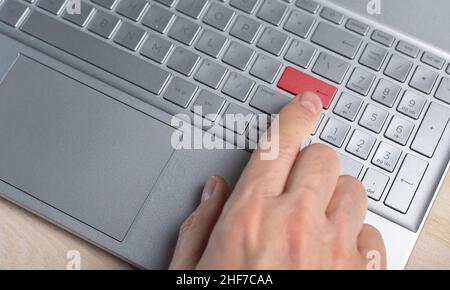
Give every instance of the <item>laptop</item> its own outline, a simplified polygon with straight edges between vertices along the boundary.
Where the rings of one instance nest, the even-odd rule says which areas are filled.
[[[367,222],[380,230],[386,242],[389,269],[404,269],[448,168],[450,153],[450,39],[448,35],[450,2],[446,0],[327,0],[154,0],[0,0],[0,192],[3,197],[23,207],[139,267],[149,269],[166,268],[170,262],[180,225],[198,204],[201,190],[209,175],[222,175],[233,186],[250,156],[249,144],[257,142],[254,132],[259,130],[258,116],[275,114],[295,95],[306,89],[295,84],[308,79],[308,88],[323,97],[325,107],[320,121],[307,143],[323,143],[335,148],[341,160],[341,173],[355,176],[365,184],[369,198]],[[207,148],[181,149],[176,146],[187,133],[180,131],[180,123],[197,132],[214,135],[237,148],[233,150],[211,150]],[[240,130],[220,120],[224,115],[243,114],[251,116]],[[209,125],[194,120],[207,120]]]

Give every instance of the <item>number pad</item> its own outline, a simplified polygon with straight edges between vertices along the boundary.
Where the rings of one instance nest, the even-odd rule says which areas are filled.
[[[379,103],[388,107],[393,107],[396,100],[401,91],[401,87],[387,80],[383,79],[381,79],[378,84],[372,96],[372,99]]]
[[[401,145],[406,145],[411,135],[412,131],[414,128],[414,124],[411,122],[397,116],[394,116],[391,121],[385,134],[385,137]]]
[[[430,94],[437,80],[439,75],[435,72],[427,68],[419,66],[416,70],[410,82],[410,86],[426,94]]]
[[[376,138],[359,130],[355,130],[346,148],[346,151],[362,159],[366,160],[369,156],[376,141]]]
[[[369,104],[366,108],[366,109],[361,118],[359,124],[363,127],[372,131],[376,133],[380,133],[383,126],[385,122],[388,117],[388,112],[371,104]]]
[[[402,154],[401,150],[386,143],[382,142],[381,142],[372,160],[372,163],[377,166],[389,172],[393,172]]]
[[[347,135],[350,129],[350,126],[344,123],[333,118],[330,118],[325,127],[320,137],[323,140],[337,147],[342,147],[342,146]]]
[[[356,97],[344,92],[341,96],[338,102],[335,107],[333,112],[338,115],[350,121],[354,121],[361,107],[363,102],[360,98]]]
[[[426,98],[416,94],[410,91],[406,91],[397,109],[399,112],[405,115],[417,120],[419,117],[426,103]]]
[[[389,177],[373,169],[369,168],[366,172],[366,173],[362,181],[367,193],[369,197],[377,201],[379,201],[380,200],[389,180]]]
[[[384,74],[402,83],[406,81],[407,77],[413,66],[413,63],[401,57],[393,54],[386,68]]]
[[[364,70],[357,68],[355,68],[351,77],[348,82],[347,87],[348,88],[355,92],[360,94],[364,96],[367,96],[375,80],[375,75]]]

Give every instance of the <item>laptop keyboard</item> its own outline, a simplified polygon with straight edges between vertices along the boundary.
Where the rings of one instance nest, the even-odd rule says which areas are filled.
[[[321,96],[325,110],[315,130],[305,145],[317,142],[329,144],[337,150],[341,160],[342,174],[349,174],[359,178],[365,185],[370,198],[369,209],[413,231],[417,231],[423,215],[413,221],[416,213],[410,213],[410,206],[422,179],[433,160],[440,157],[435,152],[449,121],[450,111],[450,66],[447,60],[395,36],[347,16],[340,12],[311,0],[232,0],[228,1],[196,0],[96,0],[81,2],[81,14],[69,14],[65,8],[67,0],[3,0],[0,7],[0,21],[62,50],[133,84],[143,89],[156,98],[160,98],[181,110],[194,112],[194,106],[202,106],[202,114],[214,122],[223,113],[275,114],[296,94],[313,90]],[[251,130],[259,130],[250,119],[248,127],[235,133],[244,134],[253,142]]]

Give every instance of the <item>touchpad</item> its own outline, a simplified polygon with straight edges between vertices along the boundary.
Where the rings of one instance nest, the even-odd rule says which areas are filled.
[[[82,83],[24,56],[19,56],[15,63],[0,85],[0,179],[26,193],[102,232],[120,241],[124,239],[142,205],[173,152],[170,140],[173,128],[106,95]]]

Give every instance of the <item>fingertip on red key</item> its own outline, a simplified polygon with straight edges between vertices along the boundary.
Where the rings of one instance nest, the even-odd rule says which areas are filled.
[[[337,88],[316,78],[304,73],[297,70],[291,67],[287,67],[282,76],[277,86],[281,89],[286,91],[294,95],[298,95],[308,91],[313,92],[319,95],[322,101],[324,109],[328,109],[333,99],[337,92]]]

